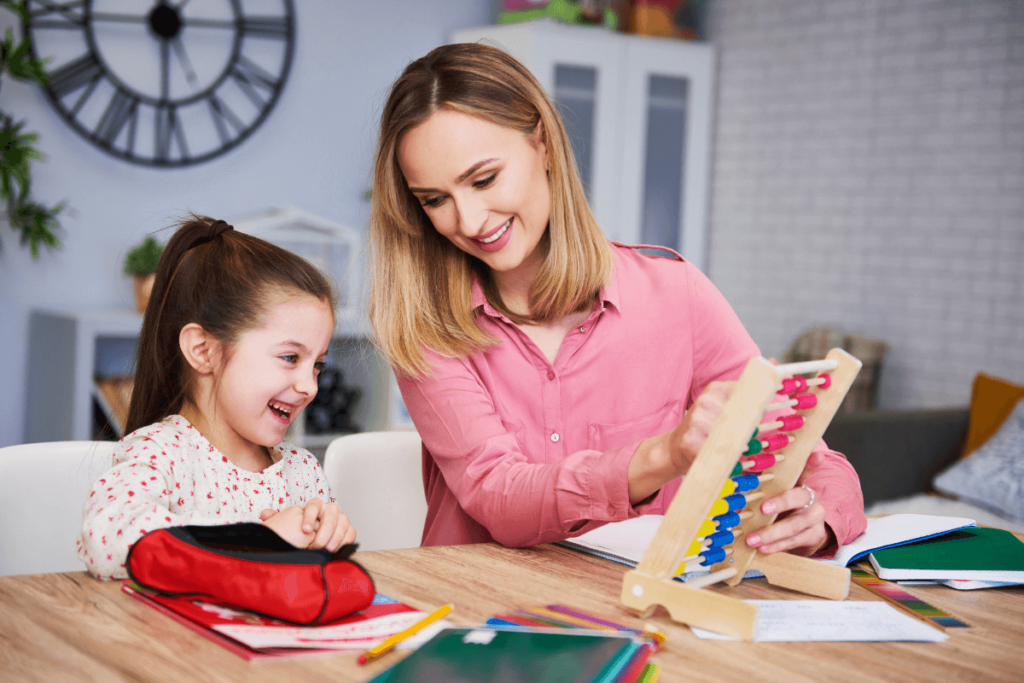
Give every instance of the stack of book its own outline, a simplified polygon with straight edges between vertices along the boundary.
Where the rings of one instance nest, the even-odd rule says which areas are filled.
[[[484,626],[444,629],[408,657],[372,679],[369,683],[403,683],[409,681],[443,680],[449,683],[479,683],[491,681],[561,681],[576,683],[655,683],[661,670],[647,659],[666,639],[660,632],[632,629],[601,617],[558,605],[524,608],[490,618]]]
[[[136,584],[127,581],[122,584],[122,591],[152,607],[246,660],[364,652],[423,619],[424,613],[382,594],[377,594],[372,605],[364,610],[330,623],[311,627],[297,626],[247,612],[243,612],[188,596],[164,596],[144,589]],[[403,647],[415,647],[420,638],[404,641]]]
[[[995,528],[967,527],[936,537],[901,546],[873,551],[870,556],[871,563],[880,579],[904,582],[938,582],[959,589],[971,589],[1024,584],[1024,544],[1011,532]]]

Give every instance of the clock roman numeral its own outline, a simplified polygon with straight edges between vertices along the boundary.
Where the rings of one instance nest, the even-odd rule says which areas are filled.
[[[215,94],[211,94],[208,101],[212,117],[223,145],[231,141],[233,137],[227,127],[226,122],[235,128],[236,132],[244,131],[245,125],[226,104],[219,99]]]
[[[286,39],[291,31],[291,23],[288,17],[258,16],[250,16],[241,18],[240,31],[243,37],[248,36],[268,38]]]
[[[94,54],[90,52],[75,60],[64,65],[49,75],[51,93],[60,101],[67,95],[83,88],[84,90],[70,110],[71,115],[75,116],[90,96],[104,75],[103,69]]]
[[[83,55],[77,59],[62,66],[49,75],[51,90],[58,98],[62,98],[68,94],[97,81],[103,76],[103,69],[95,55],[91,52]]]
[[[95,134],[109,146],[113,146],[114,142],[123,129],[126,123],[130,123],[126,148],[129,155],[133,153],[139,101],[138,99],[122,90],[118,89],[110,101],[95,130]]]
[[[155,146],[154,161],[158,164],[169,162],[173,143],[176,142],[182,160],[186,160],[189,156],[188,149],[183,128],[174,105],[166,105],[156,108],[155,125]]]
[[[28,12],[30,21],[33,28],[42,29],[79,29],[85,26],[84,9],[85,1],[53,3],[46,0],[38,0],[38,4],[44,8]]]
[[[241,89],[249,98],[257,108],[262,108],[269,99],[265,94],[274,92],[278,86],[280,81],[243,55],[240,55],[232,68],[231,75]]]

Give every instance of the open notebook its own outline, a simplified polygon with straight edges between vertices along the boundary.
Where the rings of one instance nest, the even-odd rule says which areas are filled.
[[[966,518],[911,514],[899,514],[868,519],[867,531],[852,543],[842,547],[835,558],[820,561],[840,566],[844,566],[876,550],[905,544],[943,534],[962,528],[975,526],[974,520]],[[580,536],[559,542],[563,546],[630,566],[637,566],[663,519],[663,515],[646,515],[621,522],[611,523]],[[682,577],[683,581],[703,575],[706,570],[686,572]],[[747,577],[760,576],[760,572],[748,572]]]

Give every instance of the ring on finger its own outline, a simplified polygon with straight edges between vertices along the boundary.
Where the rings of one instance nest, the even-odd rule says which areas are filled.
[[[808,503],[800,509],[806,509],[810,507],[815,503],[816,499],[816,491],[805,485],[801,485],[801,488],[805,489],[810,495],[810,499]]]

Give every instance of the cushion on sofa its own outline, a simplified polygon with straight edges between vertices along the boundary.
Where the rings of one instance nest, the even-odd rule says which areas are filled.
[[[939,491],[992,510],[1011,518],[1024,520],[1024,399],[1020,399],[1015,405],[996,433],[969,456],[957,462],[936,476],[934,485]]]
[[[973,383],[971,401],[967,441],[964,448],[963,457],[967,456],[983,444],[997,431],[1019,400],[1024,398],[1024,386],[984,373],[978,373]]]

